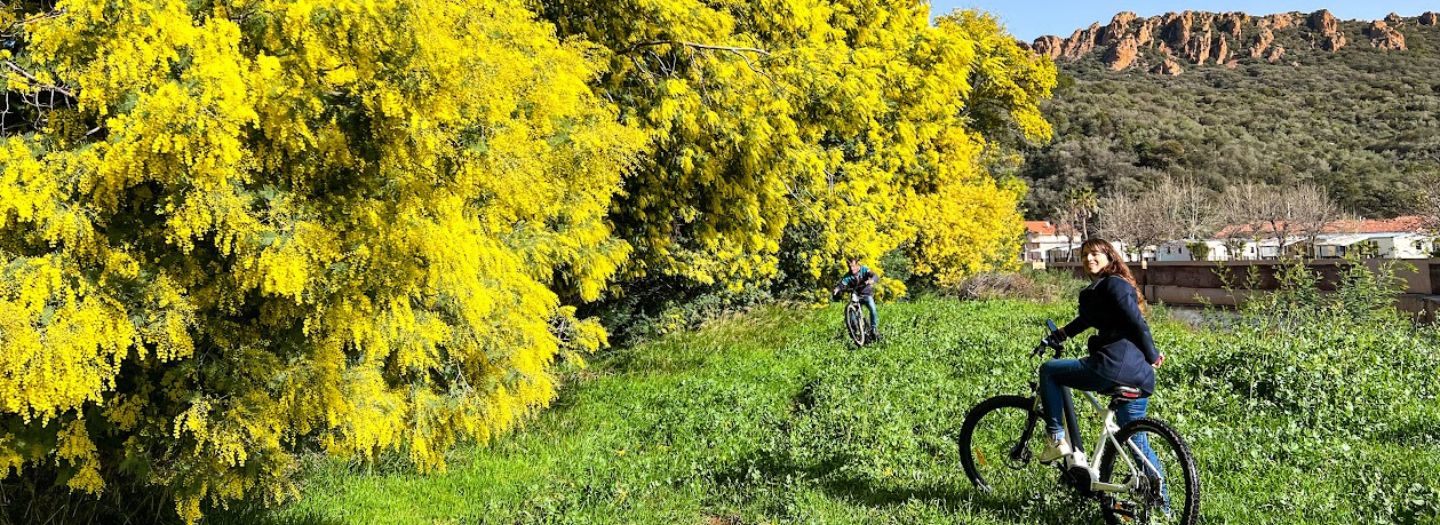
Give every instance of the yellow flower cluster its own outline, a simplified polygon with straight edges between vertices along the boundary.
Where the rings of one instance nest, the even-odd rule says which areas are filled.
[[[634,245],[633,262],[621,269],[627,277],[671,277],[702,285],[738,287],[783,276],[794,285],[811,286],[839,269],[843,254],[858,254],[871,262],[897,249],[906,253],[919,271],[945,284],[980,270],[1015,264],[1021,223],[1018,205],[1025,187],[981,160],[1012,150],[1020,141],[1046,141],[1051,132],[1038,107],[1056,81],[1053,63],[1023,48],[991,18],[967,11],[929,21],[927,2],[876,0],[754,2],[747,0],[658,0],[638,3],[588,2],[547,3],[540,12],[565,34],[580,36],[605,46],[612,65],[596,87],[621,105],[622,117],[643,127],[652,137],[635,174],[627,178],[613,215],[620,235]],[[886,281],[886,289],[903,289],[898,282]]]
[[[194,523],[205,507],[244,497],[274,504],[296,496],[297,454],[310,449],[360,459],[400,450],[422,470],[443,469],[445,451],[461,440],[498,436],[556,396],[551,368],[558,355],[574,359],[607,343],[605,330],[573,307],[611,292],[615,276],[661,275],[740,288],[785,275],[814,282],[844,251],[874,257],[897,249],[909,251],[918,269],[943,282],[1008,261],[1023,185],[990,173],[1014,141],[1049,137],[1037,105],[1054,83],[1053,65],[1021,49],[989,18],[964,13],[929,24],[924,3],[871,0],[540,2],[521,0],[255,0],[200,3],[177,0],[62,0],[50,12],[32,1],[0,14],[25,45],[3,52],[7,89],[27,96],[35,124],[0,136],[0,417],[7,423],[0,432],[0,468],[7,477],[28,465],[59,470],[70,489],[96,493],[119,478],[168,490],[182,519]]]
[[[631,250],[613,236],[605,214],[644,138],[588,86],[600,71],[587,44],[563,42],[518,1],[269,1],[198,4],[174,0],[62,1],[59,16],[27,13],[24,51],[7,77],[9,89],[34,93],[63,89],[71,108],[38,108],[50,123],[0,141],[0,349],[0,417],[24,424],[26,433],[0,433],[0,469],[10,476],[26,464],[58,467],[73,490],[100,492],[122,459],[147,465],[137,482],[169,488],[181,517],[193,523],[206,505],[244,497],[275,504],[295,496],[296,454],[314,446],[337,456],[373,457],[383,450],[401,450],[423,469],[444,468],[444,452],[459,440],[497,436],[556,395],[550,367],[559,354],[578,355],[605,344],[604,331],[594,321],[578,319],[559,297],[598,298]],[[119,433],[116,450],[97,449],[97,429]]]

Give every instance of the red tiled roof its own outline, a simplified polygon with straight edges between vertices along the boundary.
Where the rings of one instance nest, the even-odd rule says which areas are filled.
[[[1025,221],[1025,226],[1027,233],[1042,235],[1054,235],[1056,231],[1056,227],[1047,221]]]
[[[1369,219],[1336,221],[1329,223],[1322,229],[1322,233],[1347,233],[1364,234],[1387,233],[1416,233],[1425,231],[1425,219],[1420,216],[1402,216],[1389,219]],[[1248,235],[1251,231],[1250,225],[1228,225],[1217,233],[1215,237],[1222,238],[1234,235]],[[1262,233],[1269,233],[1270,227],[1266,225],[1261,228]],[[1282,222],[1278,225],[1283,229],[1286,223]]]
[[[1324,231],[1330,233],[1410,233],[1421,232],[1425,230],[1425,219],[1420,216],[1403,216],[1390,219],[1369,219],[1357,221],[1338,221],[1327,226]]]
[[[1073,228],[1063,225],[1054,224],[1048,221],[1024,221],[1026,229],[1027,235],[1038,235],[1045,236],[1064,235],[1075,232]]]

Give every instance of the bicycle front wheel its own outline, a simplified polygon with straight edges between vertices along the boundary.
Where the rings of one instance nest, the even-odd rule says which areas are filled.
[[[1032,412],[1033,398],[1007,395],[993,397],[983,401],[968,412],[960,432],[959,449],[962,465],[969,480],[981,491],[1007,496],[1041,492],[1054,487],[1054,477],[1045,475],[1051,470],[1035,460],[1044,441],[1038,435],[1043,434],[1039,414]]]
[[[1107,452],[1101,464],[1100,481],[1129,486],[1128,491],[1109,494],[1101,499],[1102,512],[1108,525],[1134,523],[1192,525],[1198,521],[1200,490],[1197,469],[1190,449],[1178,433],[1160,420],[1142,418],[1131,422],[1119,430],[1113,442],[1106,444]],[[1113,449],[1118,442],[1122,449],[1117,454]]]
[[[860,346],[865,346],[867,336],[865,326],[865,321],[860,306],[856,303],[852,303],[847,305],[845,313],[846,319],[847,334],[855,345]]]

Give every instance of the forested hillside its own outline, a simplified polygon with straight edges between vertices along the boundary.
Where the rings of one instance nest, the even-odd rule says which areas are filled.
[[[1165,174],[1193,178],[1217,190],[1229,182],[1249,181],[1288,185],[1309,181],[1320,185],[1350,211],[1368,216],[1394,216],[1416,204],[1420,176],[1440,169],[1440,30],[1434,13],[1376,21],[1338,21],[1323,12],[1252,17],[1240,14],[1185,13],[1144,19],[1122,13],[1108,26],[1093,26],[1066,39],[1041,38],[1034,48],[1055,58],[1062,75],[1054,98],[1043,107],[1057,134],[1053,143],[1028,151],[1024,176],[1032,185],[1027,215],[1043,218],[1070,187],[1094,187],[1098,193],[1142,190]]]

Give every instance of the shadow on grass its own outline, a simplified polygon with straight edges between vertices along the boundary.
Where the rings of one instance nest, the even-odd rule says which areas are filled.
[[[208,513],[204,522],[213,525],[340,525],[348,523],[337,519],[310,514],[302,516],[283,516],[278,514],[277,509],[266,509],[256,506],[234,506],[229,510],[214,509]]]
[[[918,502],[934,503],[947,512],[978,512],[1002,519],[1014,520],[1018,523],[1039,520],[1046,523],[1090,523],[1098,519],[1094,503],[1071,492],[1057,481],[1054,490],[1041,494],[990,494],[971,487],[943,483],[877,484],[867,480],[844,477],[840,475],[846,460],[832,457],[810,466],[797,465],[787,459],[765,451],[761,451],[738,462],[737,468],[714,474],[711,480],[718,485],[741,486],[781,486],[783,480],[807,480],[831,498],[878,510]]]
[[[1376,432],[1370,440],[1377,442],[1406,446],[1422,446],[1437,439],[1440,435],[1440,422],[1433,420],[1416,417],[1400,423],[1389,425],[1386,429]]]
[[[951,513],[971,511],[987,514],[996,518],[1022,520],[1027,523],[1037,521],[1047,523],[1089,523],[1093,521],[1087,512],[1095,507],[1091,500],[1083,499],[1057,484],[1055,491],[1044,494],[989,494],[969,486],[961,487],[938,484],[926,484],[891,486],[877,486],[865,480],[835,479],[821,483],[822,490],[832,497],[875,509],[900,506],[912,502],[926,502],[936,504],[945,511]],[[1077,512],[1077,507],[1088,510]]]

